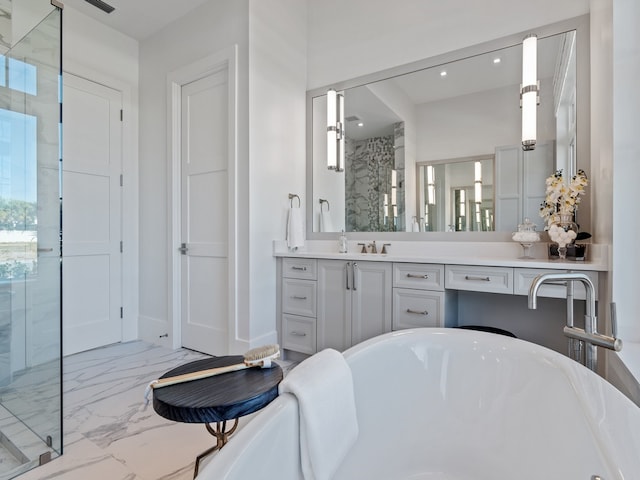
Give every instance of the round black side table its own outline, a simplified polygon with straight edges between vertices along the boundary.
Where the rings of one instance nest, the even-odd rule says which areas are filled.
[[[196,457],[194,472],[194,478],[198,475],[200,462],[203,458],[224,446],[237,427],[239,418],[257,411],[264,407],[278,396],[278,385],[283,378],[282,368],[273,362],[272,367],[264,369],[257,367],[155,389],[153,393],[153,407],[158,414],[170,420],[186,423],[203,423],[209,433],[216,438],[216,444]],[[225,356],[209,358],[188,363],[177,367],[164,374],[161,378],[199,371],[211,368],[243,363],[243,356]],[[227,421],[233,421],[231,428],[227,431]]]

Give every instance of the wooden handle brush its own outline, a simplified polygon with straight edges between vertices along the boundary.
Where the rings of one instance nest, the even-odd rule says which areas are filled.
[[[250,350],[245,353],[243,363],[236,364],[208,369],[169,377],[161,378],[153,381],[146,387],[144,397],[147,404],[152,390],[172,385],[201,379],[254,367],[269,368],[272,366],[272,360],[279,358],[280,354],[279,346],[277,344],[258,347]]]

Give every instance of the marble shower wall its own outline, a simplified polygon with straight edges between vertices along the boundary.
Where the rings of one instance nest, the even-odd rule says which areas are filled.
[[[404,189],[404,124],[401,122],[394,125],[394,134],[380,137],[375,137],[358,141],[347,139],[345,158],[345,184],[346,231],[384,231],[405,230],[404,216],[405,212]],[[389,202],[391,202],[391,171],[394,167],[397,172],[397,218],[394,223],[387,217],[388,211],[384,204],[384,194],[388,195]]]

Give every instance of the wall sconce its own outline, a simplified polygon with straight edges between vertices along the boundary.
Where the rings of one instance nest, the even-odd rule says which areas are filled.
[[[478,204],[482,203],[482,169],[481,162],[476,161],[474,165],[474,189],[475,203]]]
[[[522,147],[525,151],[534,149],[536,141],[537,106],[539,103],[539,82],[537,78],[537,36],[533,34],[526,37],[523,41],[522,83],[521,87],[520,100],[522,111]]]
[[[344,171],[344,139],[345,135],[344,126],[344,95],[335,91],[333,88],[327,91],[327,163],[328,169],[338,172]]]

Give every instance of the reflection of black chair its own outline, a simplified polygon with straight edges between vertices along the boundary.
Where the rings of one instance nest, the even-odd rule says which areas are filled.
[[[514,334],[508,331],[495,327],[486,326],[470,325],[466,325],[462,326],[459,326],[455,328],[474,330],[503,335],[515,338],[518,338]]]

